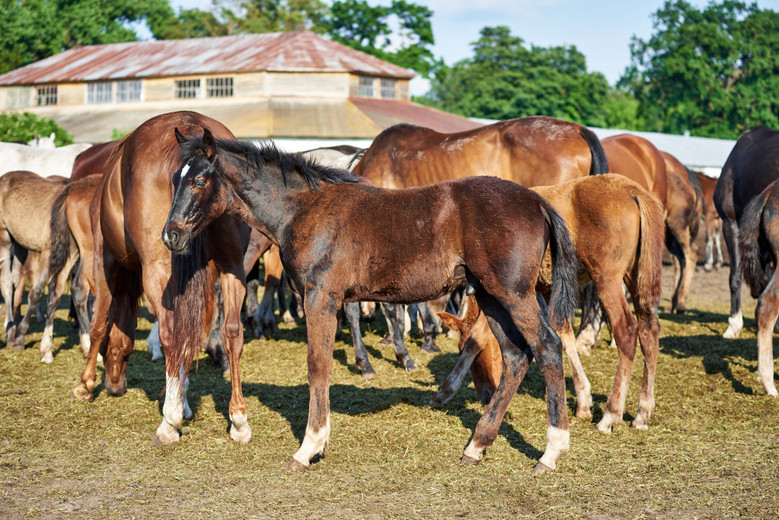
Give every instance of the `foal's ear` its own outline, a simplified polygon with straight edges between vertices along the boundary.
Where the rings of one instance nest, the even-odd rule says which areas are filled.
[[[446,312],[438,312],[437,314],[441,319],[444,325],[448,328],[462,333],[462,320],[451,314]]]
[[[176,139],[179,144],[183,144],[186,140],[186,139],[179,131],[177,127],[174,130],[174,132]]]
[[[215,140],[212,134],[208,128],[204,128],[202,143],[205,153],[209,161],[213,161],[214,157],[216,156],[217,150]]]

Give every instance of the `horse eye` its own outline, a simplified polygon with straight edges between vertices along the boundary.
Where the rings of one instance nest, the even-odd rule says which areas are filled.
[[[205,188],[207,183],[205,179],[204,179],[201,178],[196,180],[195,185],[196,188]]]

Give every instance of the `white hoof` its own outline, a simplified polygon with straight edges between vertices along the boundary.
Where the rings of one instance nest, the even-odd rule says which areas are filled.
[[[42,355],[41,361],[42,363],[46,363],[48,364],[53,362],[53,356],[51,352],[47,352]]]

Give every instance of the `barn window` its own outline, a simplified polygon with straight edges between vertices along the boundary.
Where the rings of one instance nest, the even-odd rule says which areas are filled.
[[[207,97],[233,97],[233,77],[220,77],[218,78],[207,78]]]
[[[373,97],[373,88],[374,78],[365,76],[359,76],[359,96],[368,97]]]
[[[190,79],[188,80],[177,80],[175,83],[175,98],[180,99],[191,99],[199,97],[200,87],[200,79]]]
[[[395,98],[395,83],[396,83],[394,79],[381,79],[381,98]]]
[[[128,102],[141,101],[142,89],[142,80],[127,80],[125,81],[118,81],[116,84],[116,101],[120,103]]]
[[[87,102],[91,104],[95,104],[108,103],[112,102],[112,86],[111,82],[95,82],[87,84]]]
[[[57,86],[55,85],[37,86],[37,105],[56,105],[58,101],[57,98]]]

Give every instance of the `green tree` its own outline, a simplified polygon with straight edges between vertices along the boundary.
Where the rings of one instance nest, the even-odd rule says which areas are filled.
[[[688,130],[693,134],[712,137],[735,138],[748,128],[759,125],[779,126],[779,14],[770,10],[759,10],[756,5],[730,0],[710,4],[700,11],[683,0],[668,0],[654,15],[655,33],[646,41],[634,37],[631,46],[631,64],[619,84],[631,91],[639,101],[638,114],[645,122],[647,129],[680,134]]]
[[[348,46],[406,68],[414,70],[426,78],[440,62],[436,61],[430,48],[434,42],[431,21],[433,12],[426,7],[402,0],[394,0],[390,6],[370,6],[363,0],[334,1],[330,9],[330,15],[321,21],[320,28],[334,40]],[[393,35],[391,27],[393,19],[397,24],[400,30]]]
[[[437,69],[431,83],[431,92],[422,102],[466,116],[494,119],[505,119],[541,114],[595,126],[606,126],[606,115],[602,109],[610,91],[608,83],[601,73],[587,73],[585,58],[574,46],[532,47],[528,49],[521,38],[511,35],[507,26],[483,27],[478,41],[472,44],[473,56],[449,67],[444,66]]]
[[[30,141],[37,135],[48,137],[52,132],[55,133],[55,143],[59,146],[73,143],[73,136],[61,127],[52,119],[38,116],[28,112],[22,113],[14,113],[0,114],[0,141],[10,142],[17,141]]]
[[[135,40],[137,36],[125,23],[136,21],[154,22],[174,16],[167,0],[139,0],[131,2],[120,0],[1,0],[0,7],[0,74],[79,45],[101,44]]]

